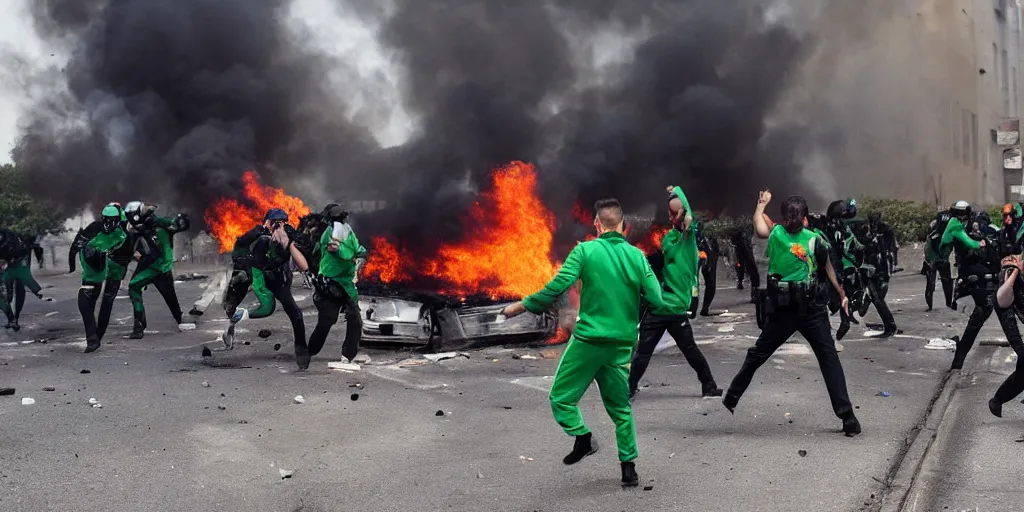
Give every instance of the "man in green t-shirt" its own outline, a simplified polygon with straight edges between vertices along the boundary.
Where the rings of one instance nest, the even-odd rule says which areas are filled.
[[[632,350],[638,339],[639,312],[642,298],[653,308],[661,310],[669,307],[663,299],[659,283],[642,251],[626,242],[624,233],[622,208],[616,199],[607,199],[596,202],[594,223],[599,238],[578,244],[571,252],[557,275],[540,291],[504,308],[502,314],[510,317],[528,311],[538,314],[547,310],[577,281],[581,282],[579,314],[575,330],[560,360],[550,393],[550,401],[555,419],[567,434],[575,437],[574,449],[562,460],[566,464],[574,464],[597,451],[598,447],[590,431],[583,422],[578,403],[592,382],[596,380],[606,409],[616,427],[616,436],[624,486],[637,486],[639,481],[634,462],[637,457],[635,426],[629,401],[628,373]]]
[[[808,210],[806,200],[799,196],[790,196],[782,204],[782,222],[770,228],[765,219],[764,209],[772,197],[769,191],[763,191],[760,196],[753,218],[756,233],[759,238],[767,239],[768,279],[765,291],[760,296],[759,312],[765,317],[762,332],[753,346],[749,348],[741,369],[734,378],[723,399],[723,405],[732,413],[751,382],[756,371],[798,330],[808,342],[818,361],[834,412],[843,421],[843,432],[850,437],[861,434],[861,427],[849,398],[845,377],[832,336],[826,305],[829,299],[820,287],[824,276],[841,298],[842,309],[848,313],[848,301],[838,281],[825,243],[817,233],[806,229]]]
[[[709,364],[695,342],[689,315],[692,301],[697,301],[698,275],[700,264],[697,229],[691,213],[690,203],[680,187],[670,185],[668,203],[669,216],[673,227],[661,239],[663,262],[661,287],[664,300],[668,307],[651,309],[643,317],[640,327],[639,341],[630,371],[629,380],[631,398],[637,393],[640,380],[648,366],[655,349],[666,331],[670,334],[689,364],[696,372],[702,387],[702,397],[722,397],[722,391],[715,382]],[[717,265],[716,261],[706,264]]]
[[[342,356],[350,362],[357,355],[362,331],[362,319],[360,314],[356,284],[360,270],[366,261],[367,251],[360,243],[356,235],[347,221],[348,214],[340,205],[325,209],[325,216],[331,224],[321,234],[318,250],[314,251],[319,255],[318,275],[315,281],[314,303],[318,313],[317,323],[309,339],[309,353],[311,357],[317,355],[324,345],[332,327],[337,323],[340,312],[344,309],[346,322],[346,331],[342,349]]]

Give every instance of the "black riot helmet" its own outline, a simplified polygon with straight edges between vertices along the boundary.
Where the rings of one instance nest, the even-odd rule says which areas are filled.
[[[875,226],[881,222],[881,218],[882,216],[880,212],[872,212],[867,215],[867,220],[870,225]]]
[[[826,211],[826,218],[831,220],[835,220],[843,218],[846,214],[847,209],[847,205],[845,201],[838,200],[830,203]]]
[[[331,203],[323,208],[321,215],[328,222],[338,222],[345,223],[349,214],[341,204],[337,203]]]
[[[808,220],[808,229],[815,230],[825,231],[826,227],[826,219],[825,215],[819,212],[813,212],[808,214],[807,218]]]
[[[856,217],[858,212],[857,207],[857,201],[853,198],[849,198],[844,202],[845,206],[845,210],[842,216],[843,219],[852,219]]]
[[[116,205],[112,203],[103,208],[101,212],[101,228],[103,233],[107,234],[111,234],[119,227],[123,221],[124,215],[120,208]]]

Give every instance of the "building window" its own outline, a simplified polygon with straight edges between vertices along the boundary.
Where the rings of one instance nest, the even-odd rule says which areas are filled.
[[[961,113],[961,138],[962,146],[961,155],[965,166],[971,166],[971,113],[965,110]]]
[[[979,168],[979,158],[978,135],[978,115],[972,112],[970,120],[971,140],[971,156],[973,168],[977,171]]]

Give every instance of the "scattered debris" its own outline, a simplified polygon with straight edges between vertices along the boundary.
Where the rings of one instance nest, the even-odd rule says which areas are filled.
[[[49,386],[47,386],[43,388],[44,391],[51,392],[55,391],[55,387]]]
[[[305,403],[305,399],[302,395],[298,395],[293,399],[296,404],[303,404]]]
[[[953,339],[933,338],[928,341],[924,348],[926,349],[939,350],[956,350],[956,341]]]
[[[226,406],[222,405],[218,405],[217,408],[222,411],[225,410],[226,410]]]
[[[788,412],[787,411],[784,415],[785,420],[789,423],[791,424],[793,423],[792,414]]]
[[[268,329],[262,329],[258,332],[258,336],[262,339],[266,339],[272,336],[272,331]]]
[[[540,355],[542,359],[549,359],[547,360],[557,359],[561,357],[561,350],[555,349],[540,350]]]
[[[675,454],[676,453],[671,453],[669,456],[669,458],[673,458]]]
[[[891,397],[892,395],[891,393],[886,391],[883,391],[878,393],[874,396],[885,397]]]
[[[538,358],[539,357],[529,354],[525,354],[520,357],[520,359],[525,360],[537,360]]]
[[[359,389],[363,389],[363,385],[362,384],[357,382],[358,383],[350,384],[349,387],[353,387]]]
[[[652,486],[646,486],[642,489],[645,491],[651,491],[655,488]]]
[[[247,346],[251,345],[251,342],[247,341],[245,341],[244,340],[243,345]]]
[[[446,416],[443,410],[438,410],[437,412],[436,410],[435,416],[440,417]]]
[[[358,401],[360,397],[361,396],[357,393],[353,393],[352,395],[351,393],[350,399],[353,401]]]
[[[207,358],[212,357],[212,352],[209,348],[204,346],[202,352],[202,357]]]
[[[278,343],[274,345],[273,348],[274,351],[278,351],[281,349],[281,345],[282,344]]]
[[[1020,443],[1024,443],[1024,436],[1023,436],[1019,439],[1015,440],[1015,442]]]
[[[424,355],[424,359],[426,359],[432,362],[437,362],[445,360],[452,359],[459,357],[470,358],[469,354],[460,352],[449,352],[445,353],[433,354],[428,354]]]
[[[99,401],[95,398],[90,398],[87,402],[91,405],[95,405],[99,403]]]
[[[21,400],[22,405],[33,405],[36,403],[34,399],[29,397],[25,397]]]
[[[352,363],[348,363],[341,361],[335,362],[328,362],[328,367],[329,369],[345,371],[347,372],[358,371],[361,369],[360,365]]]
[[[354,363],[364,365],[368,364],[372,361],[369,355],[364,354],[360,354],[353,358],[351,362]]]
[[[483,477],[483,473],[478,471],[477,473],[477,477],[478,479],[482,479]]]
[[[397,363],[396,366],[399,368],[405,368],[415,366],[421,366],[429,362],[425,359],[407,359]]]
[[[282,480],[286,479],[290,479],[294,475],[294,471],[287,470],[283,469],[279,469],[279,472]]]
[[[91,372],[91,371],[86,369],[82,369],[80,372],[80,374],[90,374]]]
[[[507,410],[511,410],[514,409],[510,406],[503,406],[503,409]]]
[[[798,454],[800,457],[806,457],[807,455],[807,451],[805,450],[800,450],[799,449]]]
[[[520,460],[525,461],[532,461],[535,459],[524,456],[521,455],[519,458]]]
[[[494,363],[500,363],[500,359],[492,359],[491,361]]]
[[[103,407],[102,404],[97,403],[92,405],[93,408],[101,408]]]
[[[207,382],[205,381],[200,385],[205,388],[209,388],[210,386],[211,385]]]
[[[0,396],[6,396],[13,395],[17,392],[15,388],[0,388]]]

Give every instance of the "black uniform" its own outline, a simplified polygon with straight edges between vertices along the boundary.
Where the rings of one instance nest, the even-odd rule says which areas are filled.
[[[113,306],[123,280],[127,273],[127,269],[136,251],[149,253],[150,249],[143,239],[129,235],[126,242],[106,256],[124,271],[109,276],[105,283],[96,283],[95,287],[86,294],[86,300],[92,302],[88,305],[90,311],[94,311],[96,301],[101,300],[99,314],[96,320],[96,335],[98,340],[102,340],[108,327]],[[102,220],[96,220],[79,231],[72,243],[68,254],[69,272],[75,272],[78,253],[84,249],[90,240],[101,232],[103,224]],[[98,297],[102,286],[102,298]]]
[[[718,260],[720,255],[720,248],[717,238],[706,236],[703,224],[695,221],[698,250],[707,256],[700,261],[700,271],[704,278],[704,297],[702,303],[697,299],[700,297],[693,297],[690,307],[690,317],[695,318],[699,304],[703,304],[699,311],[702,316],[709,316],[711,305],[716,293]]]
[[[743,229],[735,232],[730,237],[730,241],[733,245],[736,258],[737,288],[742,289],[743,278],[745,273],[749,277],[751,289],[751,302],[756,300],[756,292],[761,284],[758,270],[751,241],[751,234],[748,229]]]
[[[968,247],[959,238],[947,236],[952,242],[958,255],[958,274],[955,299],[970,296],[974,302],[975,306],[962,336],[958,341],[951,369],[961,369],[969,352],[973,346],[980,330],[994,311],[1011,346],[1021,343],[1021,336],[1012,309],[999,308],[996,303],[995,292],[998,287],[1001,259],[998,237],[986,239],[983,247],[975,248]],[[947,229],[953,229],[952,223]]]
[[[928,236],[925,252],[925,260],[922,272],[926,277],[926,283],[925,298],[929,312],[933,307],[933,295],[935,288],[936,275],[940,278],[944,296],[946,301],[946,306],[955,309],[953,305],[953,283],[948,252],[944,252],[941,246],[941,240],[952,214],[948,209],[938,213],[934,220],[935,224]]]
[[[862,432],[848,394],[845,377],[832,336],[827,309],[828,295],[820,284],[829,262],[828,243],[819,237],[812,250],[817,270],[816,283],[812,284],[780,281],[781,275],[769,275],[766,288],[760,292],[758,313],[762,318],[763,329],[753,347],[749,348],[743,364],[726,392],[723,403],[730,411],[734,410],[743,394],[749,386],[756,371],[798,330],[808,342],[818,361],[835,414],[843,421],[843,430],[849,435],[856,435]],[[776,226],[771,236],[777,236],[778,230],[786,231],[782,226]],[[769,254],[769,258],[777,258],[781,255]]]
[[[891,265],[891,256],[889,236],[893,236],[891,228],[880,221],[853,224],[854,232],[863,247],[863,263],[859,268],[860,281],[864,289],[864,295],[858,312],[862,318],[873,304],[882,321],[884,331],[881,337],[889,337],[898,332],[894,317],[885,300],[889,286]]]
[[[31,247],[24,243],[21,237],[11,231],[4,229],[0,229],[0,259],[9,264],[23,259],[31,253]],[[5,287],[0,287],[0,305],[7,319],[9,326],[16,325],[15,316],[11,308],[5,291]]]

